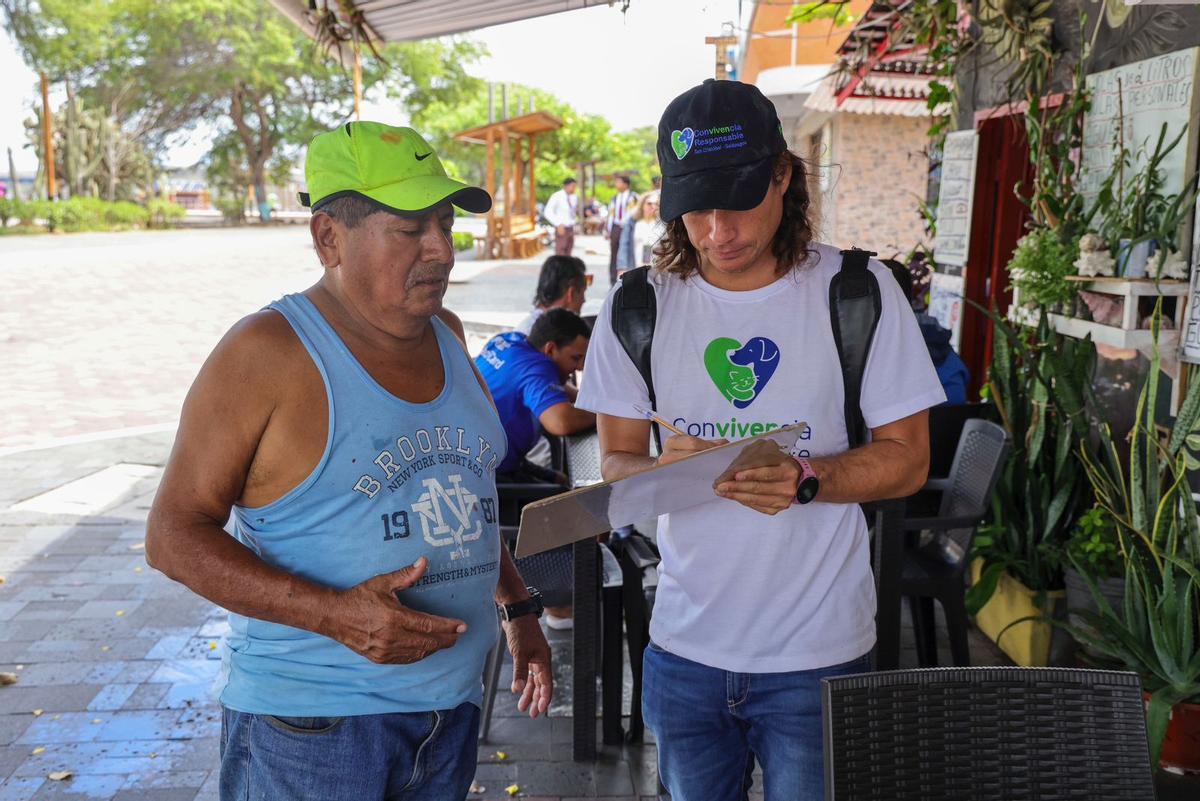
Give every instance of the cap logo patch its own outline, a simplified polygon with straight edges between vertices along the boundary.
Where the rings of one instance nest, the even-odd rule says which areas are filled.
[[[676,130],[672,131],[671,141],[672,147],[678,159],[682,160],[687,155],[691,149],[695,140],[695,134],[692,128],[688,127],[681,130]]]

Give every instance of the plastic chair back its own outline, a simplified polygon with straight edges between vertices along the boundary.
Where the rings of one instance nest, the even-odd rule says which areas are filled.
[[[822,680],[825,781],[826,801],[973,801],[1142,800],[1155,798],[1141,692],[1137,674],[1111,671],[1000,667],[911,670],[864,674]]]
[[[938,517],[969,517],[982,518],[987,512],[993,491],[1012,447],[1007,434],[1000,425],[980,419],[970,419],[965,422],[948,479],[948,485],[943,491]],[[976,526],[945,531],[943,546],[950,551],[954,562],[964,561],[969,551]]]

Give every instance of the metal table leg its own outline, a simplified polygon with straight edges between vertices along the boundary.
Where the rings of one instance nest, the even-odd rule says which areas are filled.
[[[890,500],[864,506],[868,521],[874,532],[873,563],[877,592],[877,612],[876,616],[877,638],[874,654],[874,670],[896,670],[899,666],[901,616],[900,573],[903,562],[903,524],[904,504],[903,500]]]
[[[574,583],[573,669],[573,760],[578,761],[591,761],[596,758],[597,750],[595,717],[597,707],[596,688],[596,645],[600,622],[599,618],[600,576],[597,544],[589,538],[573,544]]]

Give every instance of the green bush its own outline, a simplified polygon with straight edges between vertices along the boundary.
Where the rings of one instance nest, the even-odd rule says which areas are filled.
[[[161,199],[151,199],[148,207],[127,201],[112,202],[90,197],[74,197],[63,201],[38,200],[23,202],[0,198],[0,222],[6,223],[11,218],[17,219],[22,227],[32,227],[37,221],[51,232],[73,232],[125,230],[149,227],[164,227],[184,217],[186,212],[181,206]]]
[[[155,228],[166,228],[186,217],[186,210],[177,203],[158,198],[149,200],[147,206],[149,225]]]
[[[225,221],[234,224],[243,224],[245,217],[245,202],[242,196],[238,195],[220,195],[214,201],[214,205],[222,214]]]
[[[149,223],[149,214],[146,208],[138,204],[126,201],[121,201],[107,205],[104,214],[105,222],[110,229],[122,229],[146,227]]]
[[[471,249],[474,245],[474,235],[468,232],[457,231],[452,233],[453,239],[453,244],[455,251],[462,251]]]
[[[61,216],[59,224],[50,230],[61,230],[65,232],[74,232],[103,230],[107,227],[105,221],[106,203],[96,198],[80,197],[74,197],[67,200],[56,202],[53,206]]]
[[[14,200],[13,205],[14,215],[21,226],[30,226],[34,225],[36,215],[31,201],[20,201]]]
[[[62,203],[45,200],[39,200],[28,203],[29,220],[41,220],[43,224],[49,231],[54,232],[62,230],[67,216]]]

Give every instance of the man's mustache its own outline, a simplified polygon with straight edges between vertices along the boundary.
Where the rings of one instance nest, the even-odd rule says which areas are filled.
[[[431,281],[447,281],[452,266],[448,264],[420,264],[413,267],[406,279],[405,288],[410,288],[422,282]]]

